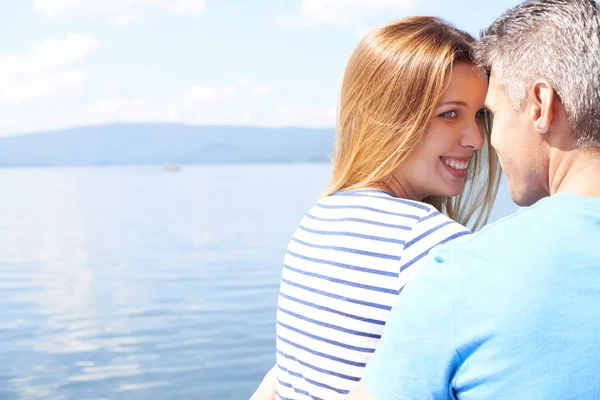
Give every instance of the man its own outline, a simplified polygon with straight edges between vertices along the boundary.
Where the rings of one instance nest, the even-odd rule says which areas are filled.
[[[475,53],[482,65],[492,71],[486,104],[495,116],[491,140],[499,155],[513,200],[525,208],[462,242],[455,242],[433,251],[429,259],[404,290],[390,316],[380,343],[351,399],[600,399],[600,206],[600,7],[592,0],[530,0],[508,11],[484,31]]]

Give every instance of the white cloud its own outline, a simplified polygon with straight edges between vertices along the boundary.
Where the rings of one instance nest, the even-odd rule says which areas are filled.
[[[36,102],[31,98],[25,99],[17,106],[12,106],[13,110],[7,118],[0,119],[0,135],[59,129],[70,127],[119,122],[168,122],[194,124],[227,125],[274,125],[276,120],[263,101],[269,101],[269,97],[274,91],[272,86],[257,82],[252,79],[244,78],[233,84],[220,86],[194,85],[172,97],[161,100],[154,100],[138,97],[126,97],[119,95],[121,91],[118,82],[111,82],[101,92],[100,97],[93,101],[85,101],[91,94],[86,92],[84,97],[81,92],[71,95],[67,94],[67,87],[64,83],[59,90],[54,90],[51,101],[43,102]],[[282,115],[292,122],[291,113]],[[32,86],[37,85],[34,79]]]
[[[303,0],[297,13],[289,15],[282,15],[277,18],[282,25],[290,27],[309,26],[323,24],[342,26],[359,23],[365,19],[383,13],[393,13],[400,17],[401,15],[411,11],[422,1],[420,0]]]
[[[17,73],[22,74],[26,74],[37,73],[43,70],[54,69],[59,68],[80,60],[86,56],[97,47],[97,42],[92,36],[75,33],[71,33],[65,39],[51,38],[45,39],[26,54],[7,54],[0,57],[0,74],[4,75]]]
[[[119,82],[109,81],[99,87],[88,87],[88,74],[76,64],[83,60],[99,46],[92,36],[72,32],[66,38],[47,38],[29,50],[19,53],[0,55],[0,106],[3,110],[3,116],[0,120],[0,135],[60,129],[69,127],[118,122],[168,122],[196,124],[281,126],[286,125],[309,126],[330,126],[334,123],[330,111],[306,107],[290,106],[277,108],[278,104],[272,95],[276,93],[272,86],[248,77],[243,77],[230,84],[222,85],[193,85],[171,97],[152,99],[126,95]]]
[[[62,98],[72,97],[78,94],[84,85],[87,79],[87,75],[83,72],[71,71],[54,71],[34,76],[13,80],[0,81],[0,104],[10,104],[17,105],[29,101],[37,101],[51,98],[59,94]]]
[[[274,90],[272,86],[265,84],[258,83],[252,78],[245,77],[238,80],[238,85],[248,89],[251,95],[257,97],[261,97],[266,96],[272,94]]]
[[[275,112],[273,118],[267,125],[279,127],[284,126],[298,126],[318,128],[331,127],[335,125],[336,112],[336,108],[320,108],[307,106],[288,105],[279,107]]]
[[[185,14],[198,15],[204,10],[205,0],[34,0],[34,9],[50,18],[57,19],[100,19],[105,20],[112,24],[119,25],[131,23],[135,21],[162,16],[166,13],[175,14]]]
[[[161,100],[119,96],[119,85],[115,82],[108,83],[108,89],[114,91],[106,97],[91,101],[83,101],[90,94],[67,97],[63,96],[65,89],[64,84],[59,94],[55,93],[53,101],[43,103],[27,102],[13,108],[0,121],[0,135],[52,130],[78,126],[123,122],[167,122],[206,125],[246,125],[280,127],[284,126],[321,127],[330,127],[335,125],[335,109],[303,105],[277,105],[277,100],[271,96],[276,93],[271,86],[247,78],[238,80],[235,84],[219,86],[194,85],[175,96]],[[103,90],[103,97],[108,94]]]
[[[83,107],[79,115],[81,119],[72,121],[67,125],[85,125],[118,122],[176,122],[194,124],[219,124],[236,123],[239,112],[239,88],[233,85],[226,86],[218,88],[195,85],[174,98],[161,101],[153,101],[142,98],[132,98],[114,97],[94,102]]]
[[[195,85],[189,88],[179,95],[163,101],[152,101],[141,98],[128,99],[117,97],[99,101],[86,106],[81,113],[83,119],[79,124],[95,124],[115,122],[170,122],[194,124],[209,124],[238,125],[252,122],[252,109],[254,105],[251,100],[255,95],[256,88],[264,85],[253,84],[255,86],[236,84],[219,87],[212,87],[201,85]]]
[[[83,86],[87,78],[87,73],[72,69],[73,64],[81,60],[97,48],[97,42],[92,36],[75,33],[71,33],[64,39],[52,38],[46,39],[29,51],[22,54],[7,54],[0,56],[0,104],[20,104],[24,102],[44,100],[59,94],[63,97],[76,94]]]
[[[257,85],[253,87],[253,94],[260,97],[268,95],[272,93],[273,93],[273,88],[269,85]]]
[[[320,128],[335,126],[336,107],[322,108],[304,105],[282,105],[271,108],[262,106],[256,97],[266,98],[275,92],[271,86],[242,78],[236,84],[217,87],[198,85],[191,87],[178,96],[164,101],[154,102],[139,98],[135,99],[113,98],[88,105],[80,114],[84,118],[78,125],[97,124],[115,122],[167,122],[214,125],[252,125],[277,127],[288,126],[296,126]]]
[[[230,101],[235,99],[238,89],[235,85],[231,85],[221,88],[212,88],[199,85],[195,85],[184,92],[180,99],[183,104],[192,104],[200,102],[217,101]]]

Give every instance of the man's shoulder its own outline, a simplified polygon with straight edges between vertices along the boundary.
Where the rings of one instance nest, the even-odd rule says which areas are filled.
[[[534,231],[538,232],[542,229],[544,224],[552,225],[552,222],[546,217],[548,213],[546,202],[542,201],[531,206],[518,209],[517,211],[494,222],[487,225],[479,231],[467,237],[460,241],[454,242],[440,249],[447,251],[451,254],[455,252],[461,254],[473,254],[482,251],[490,251],[490,249],[505,249],[510,248],[514,250],[518,247],[520,249],[526,249],[522,246],[524,238],[529,237],[531,240]]]
[[[537,254],[538,250],[532,243],[537,239],[533,233],[541,228],[536,223],[539,219],[537,206],[523,208],[512,214],[484,227],[481,231],[460,238],[433,249],[425,263],[424,273],[429,275],[430,279],[438,279],[446,282],[456,290],[465,290],[466,286],[477,285],[479,279],[486,279],[496,274],[503,276],[519,263],[514,261],[521,259],[528,259],[527,253]]]

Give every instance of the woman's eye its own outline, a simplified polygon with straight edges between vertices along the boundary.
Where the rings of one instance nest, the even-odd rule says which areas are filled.
[[[445,118],[452,119],[457,117],[457,113],[454,111],[448,111],[441,114],[440,115],[440,116]]]

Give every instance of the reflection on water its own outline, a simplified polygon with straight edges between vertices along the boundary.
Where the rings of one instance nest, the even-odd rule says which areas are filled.
[[[267,368],[274,362],[273,348],[274,308],[283,251],[296,223],[327,180],[327,166],[232,166],[228,167],[188,167],[178,174],[166,174],[159,168],[38,169],[0,170],[0,181],[6,194],[0,200],[0,399],[93,399],[108,398],[147,399],[152,398],[237,399],[247,397]]]
[[[0,203],[0,399],[247,399],[264,373],[274,362],[274,328],[275,306],[283,252],[296,225],[328,180],[330,167],[323,165],[186,167],[178,174],[166,173],[159,167],[0,170],[3,194]],[[497,214],[509,212],[508,205]]]

